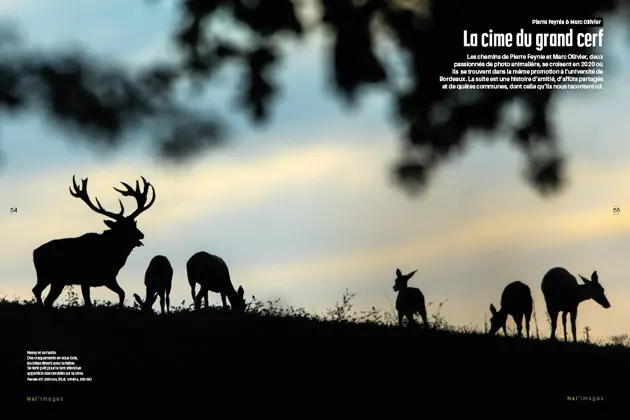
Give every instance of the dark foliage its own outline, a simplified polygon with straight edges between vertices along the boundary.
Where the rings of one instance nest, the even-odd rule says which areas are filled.
[[[450,74],[452,63],[465,57],[461,30],[475,28],[499,30],[527,27],[531,17],[556,18],[601,16],[626,4],[625,0],[603,0],[586,2],[533,0],[516,7],[509,2],[494,0],[461,1],[457,0],[422,1],[418,0],[312,0],[322,13],[312,27],[301,21],[297,8],[309,0],[181,0],[181,24],[174,30],[173,37],[184,58],[174,66],[154,65],[134,75],[126,69],[116,68],[86,56],[28,50],[6,35],[0,42],[0,112],[27,110],[41,112],[47,117],[90,134],[88,140],[117,147],[126,132],[139,127],[150,127],[156,131],[157,151],[164,158],[181,160],[194,156],[202,147],[219,144],[227,133],[217,118],[189,108],[175,99],[174,88],[179,80],[193,80],[201,86],[211,80],[217,69],[229,61],[239,63],[243,70],[242,88],[238,93],[239,103],[254,122],[261,123],[268,119],[279,84],[272,73],[281,56],[278,47],[289,35],[303,40],[303,35],[317,26],[327,27],[333,38],[330,53],[333,83],[340,96],[351,103],[356,103],[366,87],[378,85],[390,92],[407,147],[395,171],[398,180],[414,192],[425,185],[430,172],[452,155],[462,151],[470,140],[465,134],[479,129],[490,135],[498,132],[520,147],[527,159],[527,180],[542,193],[557,191],[562,184],[563,156],[558,147],[548,109],[553,91],[494,91],[471,95],[441,89],[437,77]],[[377,39],[389,39],[397,46],[396,52],[410,81],[402,86],[392,81],[390,64],[375,53]],[[252,42],[245,46],[212,29],[215,19],[230,20],[251,35]],[[502,107],[514,101],[520,102],[528,118],[521,126],[504,126],[500,119]]]

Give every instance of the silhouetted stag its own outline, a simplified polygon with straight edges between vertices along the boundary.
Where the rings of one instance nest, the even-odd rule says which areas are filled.
[[[562,316],[565,342],[567,341],[566,320],[567,313],[571,314],[572,333],[574,341],[577,341],[576,334],[576,322],[579,303],[592,298],[604,308],[610,308],[611,306],[604,293],[604,289],[599,282],[597,272],[593,271],[590,281],[579,274],[584,284],[580,286],[575,277],[569,273],[565,268],[557,267],[548,271],[543,278],[541,286],[545,300],[548,314],[551,320],[551,340],[556,340],[556,335],[557,319],[559,312],[563,312]]]
[[[124,206],[120,200],[120,213],[115,213],[104,210],[97,198],[95,200],[98,207],[91,202],[87,192],[88,179],[82,179],[81,189],[77,184],[73,175],[73,189],[69,189],[71,195],[82,200],[92,210],[111,219],[103,221],[109,229],[101,233],[88,233],[78,237],[53,240],[34,250],[33,259],[38,281],[32,290],[39,304],[42,304],[41,295],[44,289],[52,285],[43,305],[50,308],[67,285],[80,285],[86,307],[91,307],[90,288],[104,286],[119,295],[120,307],[124,306],[125,293],[117,281],[117,276],[134,247],[143,246],[144,235],[137,227],[136,218],[155,203],[155,192],[153,186],[143,178],[143,191],[136,180],[135,190],[122,181],[125,190],[114,189],[123,196],[130,196],[136,199],[137,209],[127,216],[123,216]],[[153,194],[151,201],[147,204],[149,187]]]
[[[144,311],[150,311],[158,295],[160,298],[161,313],[164,314],[165,310],[165,302],[167,312],[170,313],[170,294],[172,283],[173,273],[173,269],[169,261],[165,256],[157,255],[151,261],[145,273],[145,278],[144,282],[146,289],[146,294],[144,302],[137,293],[133,295],[136,301]]]
[[[493,335],[497,333],[499,329],[503,329],[503,334],[507,336],[506,326],[508,315],[511,315],[517,326],[518,336],[522,337],[522,322],[523,316],[525,317],[527,338],[530,338],[530,321],[533,309],[533,302],[530,287],[520,281],[516,281],[509,284],[505,287],[501,297],[501,308],[498,312],[492,303],[489,307],[492,314],[490,321],[490,327],[489,334]]]
[[[191,287],[192,298],[195,303],[195,309],[200,309],[201,303],[201,298],[205,297],[205,306],[208,307],[208,292],[220,293],[223,305],[227,309],[226,297],[229,299],[232,309],[238,312],[244,312],[246,307],[244,299],[244,290],[242,286],[236,291],[231,281],[229,271],[227,265],[222,258],[203,251],[194,254],[186,263],[188,281]],[[197,295],[195,297],[195,288],[197,282],[201,286]]]
[[[404,317],[406,317],[409,325],[416,324],[413,315],[417,312],[421,317],[425,326],[429,326],[428,325],[424,294],[417,288],[407,286],[408,280],[418,271],[416,270],[404,276],[400,270],[401,269],[396,269],[396,276],[395,283],[393,290],[399,292],[396,301],[396,309],[398,313],[398,318],[399,326],[402,327]]]

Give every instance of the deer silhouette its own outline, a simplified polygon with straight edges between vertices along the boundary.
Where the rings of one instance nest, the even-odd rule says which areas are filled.
[[[122,181],[125,190],[114,189],[123,196],[130,196],[136,199],[137,209],[127,216],[123,216],[124,206],[119,199],[120,213],[115,213],[104,210],[97,198],[95,199],[97,206],[92,203],[87,192],[88,179],[81,179],[82,187],[78,186],[73,175],[73,188],[69,188],[71,196],[81,199],[92,211],[112,219],[103,221],[109,229],[101,233],[88,233],[78,237],[53,240],[42,245],[33,251],[33,260],[37,276],[37,283],[32,290],[39,304],[42,305],[41,294],[48,285],[52,286],[43,304],[47,307],[51,307],[66,285],[80,285],[86,307],[91,307],[90,288],[104,286],[118,294],[120,307],[124,306],[125,293],[117,281],[117,276],[133,249],[143,245],[144,234],[137,228],[136,218],[154,204],[156,195],[153,186],[142,177],[143,183],[142,191],[137,180],[135,190]],[[149,187],[154,195],[147,205]]]
[[[208,307],[208,292],[220,293],[224,309],[228,308],[226,296],[229,300],[233,311],[244,312],[246,306],[244,299],[244,290],[242,286],[236,291],[231,281],[228,267],[223,259],[215,255],[210,254],[204,251],[200,251],[192,256],[186,263],[188,281],[191,287],[192,298],[195,303],[195,309],[200,309],[201,305],[201,298],[205,297],[205,306]],[[201,286],[197,295],[195,297],[195,288],[197,283]]]
[[[492,303],[490,309],[492,316],[490,320],[491,326],[489,332],[490,336],[496,334],[501,328],[507,337],[506,326],[508,315],[511,315],[517,326],[518,336],[522,337],[522,322],[523,316],[525,317],[527,338],[530,338],[530,321],[533,309],[533,302],[530,287],[520,281],[516,281],[509,284],[505,287],[501,296],[501,308],[498,312]]]
[[[556,339],[557,318],[559,313],[562,312],[562,317],[564,333],[564,340],[567,341],[567,333],[566,328],[567,314],[570,313],[573,339],[576,343],[576,322],[579,303],[592,298],[604,308],[612,307],[604,293],[604,289],[599,282],[597,271],[592,272],[591,281],[579,275],[584,284],[579,285],[575,277],[569,273],[566,269],[560,267],[556,267],[549,270],[543,278],[541,286],[547,309],[551,322],[551,341]]]
[[[145,274],[145,279],[144,283],[146,288],[146,294],[144,302],[137,293],[133,295],[136,301],[144,311],[150,311],[158,295],[160,298],[161,313],[164,314],[165,310],[165,302],[167,312],[170,313],[170,294],[172,283],[173,269],[169,261],[165,256],[157,255],[150,262]]]
[[[428,326],[424,294],[417,288],[407,286],[408,281],[417,271],[417,269],[405,275],[397,268],[395,283],[393,290],[399,292],[396,301],[396,309],[398,313],[398,318],[399,326],[402,327],[404,318],[406,316],[409,326],[416,323],[413,316],[417,312],[423,320],[424,326]]]

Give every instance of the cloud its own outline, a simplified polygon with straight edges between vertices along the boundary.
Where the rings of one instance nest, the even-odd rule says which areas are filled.
[[[480,146],[458,165],[442,172],[425,198],[414,201],[391,189],[384,174],[388,158],[396,155],[387,141],[362,147],[358,140],[312,142],[311,147],[271,148],[263,155],[256,152],[229,157],[216,155],[185,168],[160,168],[131,159],[94,166],[71,166],[40,176],[0,179],[0,190],[20,208],[18,216],[5,215],[0,218],[0,236],[13,239],[0,256],[1,271],[5,293],[29,296],[35,278],[30,257],[33,248],[49,239],[99,230],[101,219],[67,193],[72,173],[90,178],[89,192],[107,207],[116,206],[117,195],[112,188],[120,180],[132,181],[142,174],[156,185],[156,206],[141,217],[138,223],[147,236],[146,246],[135,251],[118,278],[128,293],[141,292],[143,272],[153,254],[167,254],[176,270],[173,302],[189,296],[184,267],[188,257],[202,248],[226,257],[235,283],[244,285],[246,292],[264,298],[283,296],[289,303],[319,310],[337,301],[346,286],[358,293],[361,304],[388,308],[394,269],[420,269],[414,280],[432,302],[449,299],[448,310],[453,322],[481,324],[489,302],[498,303],[502,286],[517,279],[527,282],[536,294],[544,271],[557,264],[586,275],[597,268],[615,306],[606,313],[586,304],[581,315],[595,331],[615,332],[606,319],[625,320],[617,308],[628,304],[623,299],[629,292],[623,274],[623,249],[630,247],[630,204],[619,197],[630,172],[625,166],[604,166],[581,159],[575,160],[571,168],[572,185],[557,200],[532,199],[532,192],[512,170],[506,177],[487,176],[511,165],[509,159],[491,170],[484,163],[489,152]],[[98,290],[94,298],[114,298],[108,290]],[[459,199],[462,189],[476,187],[466,200]],[[621,205],[622,215],[612,216],[612,204]],[[496,159],[507,152],[498,148],[491,153]],[[544,304],[537,295],[537,306],[544,313]]]
[[[337,301],[346,287],[357,294],[359,305],[389,308],[394,298],[391,285],[394,268],[420,269],[414,280],[430,301],[449,300],[444,309],[452,322],[481,324],[490,302],[498,303],[502,289],[508,281],[519,280],[529,283],[535,295],[541,328],[545,328],[544,307],[538,287],[544,271],[558,264],[585,276],[597,268],[615,306],[606,312],[590,302],[580,307],[579,325],[589,325],[597,335],[620,333],[618,325],[627,325],[628,317],[621,308],[628,307],[623,250],[630,248],[630,204],[625,185],[630,174],[623,160],[610,163],[592,157],[591,136],[574,123],[581,120],[608,130],[596,143],[611,156],[626,123],[603,102],[588,109],[579,104],[560,116],[560,126],[567,134],[567,149],[572,152],[568,173],[570,183],[561,196],[547,200],[539,197],[523,181],[518,169],[523,164],[518,153],[508,145],[477,143],[462,159],[453,161],[438,172],[425,196],[413,201],[391,186],[387,166],[397,155],[395,139],[364,141],[366,126],[360,126],[353,137],[335,137],[337,122],[329,123],[327,137],[307,132],[308,142],[272,142],[276,130],[254,143],[241,143],[182,168],[159,167],[138,158],[78,164],[72,161],[41,174],[0,177],[3,204],[19,206],[18,216],[0,216],[0,236],[13,239],[0,256],[2,291],[29,297],[34,278],[30,254],[35,247],[51,239],[105,229],[98,217],[66,193],[73,173],[90,179],[90,191],[106,206],[116,206],[117,195],[111,188],[121,180],[133,180],[142,174],[156,185],[158,197],[154,208],[143,215],[138,223],[147,236],[146,247],[135,250],[118,278],[128,294],[141,291],[144,271],[153,254],[167,255],[175,268],[173,302],[190,298],[184,267],[188,257],[202,248],[227,258],[235,284],[243,284],[248,294],[263,298],[283,297],[288,303],[320,311]],[[95,291],[96,299],[114,299],[108,290]],[[612,217],[612,205],[621,205],[622,215]]]
[[[25,14],[34,8],[38,6],[38,2],[31,0],[0,0],[0,17],[14,17]]]
[[[626,250],[630,248],[630,204],[626,185],[630,175],[625,157],[629,147],[621,141],[628,130],[627,121],[620,112],[628,106],[628,83],[609,80],[606,91],[557,100],[559,131],[570,156],[569,185],[561,196],[542,200],[521,179],[522,157],[506,144],[475,144],[462,159],[454,160],[437,172],[425,196],[412,201],[390,186],[387,166],[397,155],[395,135],[379,135],[388,128],[374,117],[379,108],[373,104],[360,118],[338,118],[338,109],[330,106],[317,113],[324,103],[305,89],[288,93],[272,129],[181,168],[159,167],[139,157],[100,161],[66,152],[62,166],[50,168],[48,151],[33,142],[14,164],[24,166],[36,156],[42,157],[40,170],[32,174],[5,172],[0,180],[4,213],[0,213],[0,233],[5,240],[0,258],[1,291],[29,298],[34,281],[31,253],[35,247],[51,239],[104,229],[101,219],[67,193],[72,173],[90,178],[90,192],[106,206],[117,206],[117,195],[111,188],[121,180],[133,180],[142,174],[155,184],[158,196],[155,206],[138,221],[147,238],[145,247],[135,250],[118,278],[128,294],[143,290],[142,278],[148,262],[156,254],[168,255],[175,269],[173,303],[190,296],[184,270],[186,259],[201,248],[227,258],[234,281],[259,298],[284,297],[288,303],[321,311],[338,300],[346,286],[358,294],[359,305],[391,308],[393,269],[419,270],[412,284],[421,287],[429,301],[449,300],[444,310],[452,322],[482,324],[490,302],[498,304],[503,286],[516,279],[529,283],[535,296],[539,325],[545,328],[544,307],[538,285],[546,270],[558,264],[585,276],[597,268],[614,307],[605,311],[590,301],[580,306],[579,329],[588,324],[598,336],[617,333],[629,323],[630,292],[626,280]],[[309,51],[286,72],[293,87],[306,84],[314,91],[321,89],[308,72],[319,57]],[[46,131],[25,134],[16,129],[11,137],[49,137]],[[92,294],[96,299],[114,299],[113,293],[101,289]],[[300,107],[314,119],[309,124],[295,117]],[[621,205],[622,215],[612,217],[612,205]],[[7,207],[18,205],[19,215],[9,215]]]
[[[266,267],[255,267],[250,270],[262,276],[272,277],[279,281],[291,282],[298,272],[300,276],[320,278],[319,283],[327,283],[329,279],[335,279],[334,273],[344,273],[349,276],[361,272],[404,264],[410,268],[420,266],[455,263],[458,255],[465,256],[469,261],[481,253],[503,249],[517,249],[524,254],[548,252],[574,244],[580,245],[602,238],[609,240],[624,239],[630,246],[630,217],[614,217],[610,214],[603,216],[600,210],[583,211],[575,214],[545,213],[517,214],[498,210],[481,219],[469,219],[448,230],[436,230],[427,232],[422,236],[417,236],[410,240],[401,240],[398,245],[380,247],[374,244],[368,251],[354,252],[339,256],[318,259],[306,258],[300,261],[289,261]],[[353,229],[361,228],[368,229],[370,226],[360,225]],[[403,232],[404,228],[400,226],[394,231]],[[374,219],[380,218],[376,214]]]
[[[215,160],[211,163],[205,162],[179,169],[158,168],[132,161],[120,161],[116,163],[90,167],[60,168],[50,172],[43,178],[39,175],[16,180],[6,177],[0,180],[0,188],[3,192],[4,202],[19,207],[18,215],[7,214],[0,219],[0,235],[14,238],[12,250],[0,256],[0,260],[9,261],[16,257],[13,250],[33,245],[36,241],[68,233],[69,226],[77,233],[94,227],[95,217],[104,218],[92,212],[80,201],[71,197],[67,189],[71,183],[71,173],[77,173],[77,181],[86,176],[89,180],[88,190],[93,200],[96,195],[104,207],[117,210],[119,196],[113,189],[122,180],[132,183],[142,174],[155,185],[157,197],[155,206],[139,218],[143,229],[159,236],[161,231],[169,234],[178,229],[173,221],[209,219],[222,214],[234,214],[277,192],[283,192],[294,196],[322,182],[329,182],[361,157],[361,152],[350,152],[336,149],[326,144],[320,144],[307,149],[285,150],[263,159],[239,160],[231,159]],[[134,207],[133,200],[123,199],[129,213]]]

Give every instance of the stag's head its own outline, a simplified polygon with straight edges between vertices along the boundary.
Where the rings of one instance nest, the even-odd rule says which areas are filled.
[[[500,329],[506,327],[507,317],[508,315],[506,311],[500,310],[502,311],[497,311],[494,305],[492,303],[490,306],[490,311],[492,315],[490,319],[490,325],[489,334],[492,335],[496,334]]]
[[[120,210],[118,213],[111,212],[104,209],[97,198],[95,197],[96,206],[90,199],[87,190],[88,179],[82,179],[80,188],[77,184],[73,174],[73,184],[69,191],[73,197],[81,199],[90,209],[97,213],[109,218],[109,220],[104,220],[105,225],[109,228],[109,234],[115,236],[130,247],[143,246],[142,239],[144,239],[144,235],[137,227],[136,218],[154,204],[156,196],[153,186],[142,176],[143,185],[141,189],[138,181],[136,181],[135,189],[123,182],[120,183],[126,188],[123,190],[113,188],[124,197],[133,197],[137,203],[137,209],[130,214],[124,217],[124,206],[119,198]],[[152,193],[152,199],[147,203],[149,189]]]
[[[244,290],[242,286],[239,286],[236,296],[233,297],[230,301],[232,309],[233,310],[237,312],[244,312],[246,308],[246,305],[244,297]]]
[[[583,282],[586,287],[587,292],[589,297],[591,298],[599,304],[604,308],[610,308],[611,306],[606,296],[605,297],[604,289],[599,282],[598,275],[596,271],[594,271],[591,276],[591,280],[589,280],[580,275],[579,275]]]
[[[133,295],[135,300],[143,311],[147,311],[147,312],[152,310],[153,303],[154,303],[157,297],[157,293],[151,294],[153,295],[148,295],[145,301],[143,301],[139,295],[135,293]]]
[[[406,289],[408,280],[417,272],[417,269],[407,274],[403,275],[400,269],[396,269],[396,275],[395,284],[393,287],[393,291],[398,291]]]

